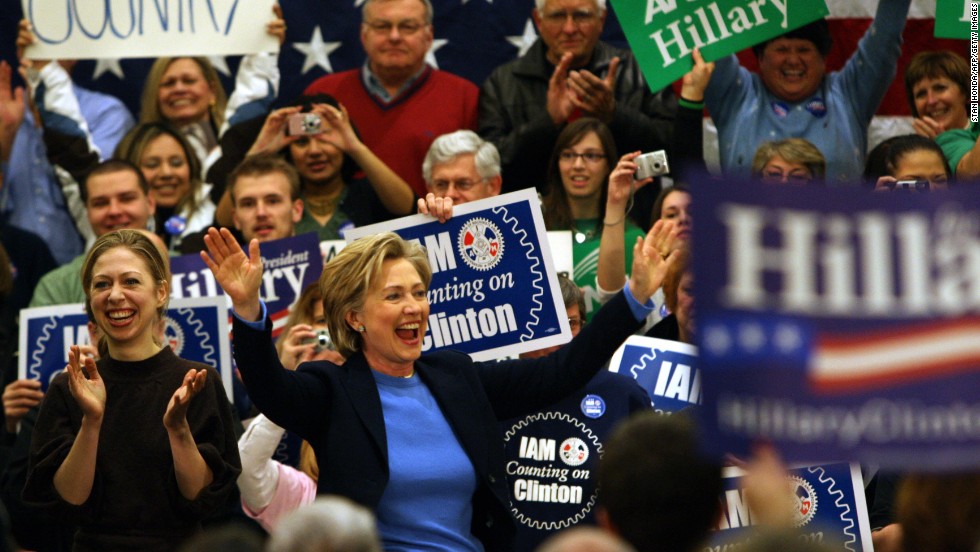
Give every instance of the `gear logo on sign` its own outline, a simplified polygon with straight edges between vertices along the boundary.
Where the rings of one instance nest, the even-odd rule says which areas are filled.
[[[795,527],[801,527],[812,521],[817,509],[817,496],[815,490],[806,480],[801,477],[795,476],[790,476],[790,480],[794,491],[794,510],[793,514]]]
[[[563,441],[559,450],[559,454],[562,461],[567,465],[571,467],[580,466],[588,460],[589,454],[589,448],[583,440],[576,437],[571,437]]]
[[[475,218],[466,222],[461,228],[458,240],[458,246],[460,254],[466,264],[475,270],[482,271],[490,270],[498,264],[502,258],[504,249],[504,244],[501,231],[496,225],[484,218]]]
[[[179,323],[169,316],[165,316],[164,340],[170,347],[175,355],[179,356],[182,351],[185,342],[184,333]]]

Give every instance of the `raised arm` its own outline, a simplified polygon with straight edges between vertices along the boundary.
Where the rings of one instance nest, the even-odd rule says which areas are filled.
[[[324,134],[326,138],[358,163],[386,210],[396,215],[404,216],[412,213],[415,197],[408,183],[394,172],[363,143],[354,131],[346,108],[342,104],[339,109],[326,104],[315,104],[312,111],[317,113],[332,127],[331,131]]]
[[[247,256],[228,228],[218,229],[211,227],[204,239],[207,251],[201,251],[201,257],[214,276],[217,282],[231,299],[235,313],[245,321],[258,321],[262,312],[259,295],[259,290],[262,280],[263,267],[259,251],[258,241],[254,239],[249,243],[249,252]]]
[[[606,210],[600,242],[597,275],[597,289],[601,291],[615,292],[622,288],[626,280],[625,253],[625,229],[630,200],[637,189],[653,181],[652,176],[639,181],[634,181],[634,176],[638,168],[634,160],[641,152],[637,151],[623,155],[609,176]]]

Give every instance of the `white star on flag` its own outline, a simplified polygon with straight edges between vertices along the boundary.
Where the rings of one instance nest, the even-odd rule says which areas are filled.
[[[327,56],[340,47],[342,42],[324,42],[321,33],[320,26],[315,26],[310,42],[304,43],[297,42],[292,44],[295,48],[305,55],[303,66],[300,74],[304,74],[314,66],[318,66],[329,73],[333,72],[332,66]]]
[[[215,70],[223,75],[231,77],[232,76],[226,60],[225,56],[215,55],[213,56],[207,56],[207,58]]]
[[[537,34],[532,20],[529,18],[526,22],[522,35],[516,36],[507,36],[507,41],[519,49],[518,50],[517,58],[523,56],[536,40],[538,35]]]
[[[120,63],[120,58],[100,58],[96,60],[96,64],[93,73],[92,79],[96,80],[103,74],[107,72],[113,73],[121,80],[125,78]]]
[[[432,45],[426,55],[425,61],[434,68],[439,69],[437,61],[435,57],[435,52],[444,45],[448,43],[448,39],[434,39]]]

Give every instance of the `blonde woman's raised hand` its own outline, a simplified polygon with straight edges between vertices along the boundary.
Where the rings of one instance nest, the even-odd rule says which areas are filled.
[[[99,373],[95,362],[91,356],[82,355],[79,346],[73,344],[69,349],[69,361],[66,367],[69,379],[69,389],[85,417],[91,420],[100,422],[105,412],[106,400],[106,390],[104,382]]]
[[[274,4],[273,9],[275,17],[272,21],[268,23],[266,29],[267,33],[277,38],[280,45],[284,44],[286,36],[286,26],[281,7],[279,4]]]
[[[662,284],[668,269],[676,260],[678,247],[677,229],[672,221],[662,219],[657,221],[648,233],[645,238],[638,237],[633,249],[633,262],[630,279],[630,289],[635,299],[644,304]]]
[[[253,239],[249,245],[249,255],[245,253],[232,234],[227,228],[218,229],[211,227],[204,239],[207,251],[201,251],[201,257],[214,276],[217,282],[231,299],[236,314],[244,320],[257,321],[261,313],[259,290],[262,280],[263,267],[257,240]]]
[[[171,432],[189,431],[189,425],[186,418],[186,414],[191,401],[204,387],[207,377],[207,370],[200,370],[190,369],[185,375],[181,385],[174,393],[169,402],[163,418],[163,422],[166,429]]]

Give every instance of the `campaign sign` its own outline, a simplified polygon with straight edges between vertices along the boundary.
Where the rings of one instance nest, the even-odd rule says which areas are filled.
[[[847,550],[851,552],[872,552],[871,534],[860,469],[857,464],[835,463],[817,466],[799,467],[787,471],[794,497],[792,519],[801,540],[828,545],[834,550]],[[746,503],[742,483],[744,472],[737,468],[725,468],[723,472],[724,491],[720,500],[721,516],[709,543],[702,548],[706,552],[736,550],[748,544],[753,535],[754,515]]]
[[[19,378],[39,379],[42,384],[42,390],[46,391],[51,380],[64,369],[68,361],[68,350],[71,345],[86,345],[91,343],[83,304],[73,304],[22,309],[20,314],[19,355],[18,362]],[[172,299],[169,304],[164,325],[164,341],[178,357],[210,365],[218,370],[229,399],[232,400],[232,373],[229,341],[226,337],[229,333],[227,305],[223,297],[201,297],[197,298]]]
[[[697,349],[689,344],[668,340],[643,336],[630,336],[611,358],[609,370],[633,377],[637,382],[650,396],[652,409],[660,413],[673,413],[701,403],[701,373],[697,365]]]
[[[433,276],[428,292],[430,311],[422,352],[450,348],[469,353],[475,360],[488,360],[562,344],[572,339],[567,318],[551,259],[550,245],[546,236],[538,198],[533,188],[456,206],[452,219],[443,224],[426,215],[414,215],[383,223],[351,229],[345,236],[348,241],[386,231],[394,231],[407,240],[415,241],[425,246]]]
[[[844,459],[895,469],[973,469],[980,465],[980,256],[980,197],[969,187],[924,193],[902,191],[875,193],[859,188],[809,188],[705,180],[699,184],[694,210],[694,263],[697,304],[697,342],[703,377],[703,406],[708,444],[743,455],[752,439],[771,439],[788,460],[813,464]]]
[[[683,76],[693,67],[691,51],[697,47],[708,61],[715,60],[785,33],[827,15],[829,11],[822,0],[611,0],[627,39],[651,90],[657,91]]]
[[[129,58],[171,56],[230,55],[280,51],[278,40],[266,32],[266,25],[275,18],[272,9],[275,0],[250,0],[246,3],[239,0],[209,0],[198,2],[183,0],[168,0],[108,1],[22,0],[23,13],[31,23],[35,41],[24,53],[30,59],[73,59],[104,58],[109,51],[115,57]]]
[[[971,39],[971,22],[977,22],[978,12],[977,0],[937,0],[935,18],[935,34],[937,38]],[[977,34],[977,27],[972,27],[973,33]],[[976,44],[976,39],[971,44]]]
[[[278,337],[288,317],[289,309],[298,298],[305,287],[317,281],[322,271],[319,242],[315,232],[267,242],[259,245],[264,269],[260,297],[266,304],[268,314],[273,323],[273,337]],[[171,258],[172,286],[171,297],[177,299],[188,297],[199,297],[225,295],[209,270],[198,254],[190,254]]]

